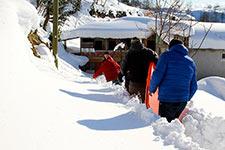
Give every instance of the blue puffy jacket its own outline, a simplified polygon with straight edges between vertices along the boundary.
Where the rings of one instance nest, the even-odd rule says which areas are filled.
[[[155,70],[153,73],[152,79],[150,85],[150,92],[153,93],[156,91],[157,87],[159,87],[159,97],[158,97],[161,102],[185,102],[190,100],[196,91],[197,89],[196,71],[196,67],[194,62],[188,55],[188,49],[182,44],[178,44],[173,46],[167,51],[162,54],[159,59]]]

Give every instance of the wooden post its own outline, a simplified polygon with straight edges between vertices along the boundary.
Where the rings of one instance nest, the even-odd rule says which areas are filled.
[[[58,0],[54,0],[53,3],[53,37],[52,41],[53,39],[52,43],[53,53],[55,60],[54,60],[56,68],[58,68],[58,61],[57,57],[58,49],[58,11],[59,5]]]

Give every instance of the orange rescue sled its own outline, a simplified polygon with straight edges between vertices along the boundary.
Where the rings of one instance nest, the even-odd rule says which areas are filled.
[[[152,62],[150,62],[148,70],[148,74],[146,82],[146,86],[145,99],[146,108],[149,109],[147,108],[151,108],[154,113],[157,114],[158,114],[159,107],[158,94],[158,89],[151,97],[149,89],[152,76],[153,72],[155,68],[155,64]]]

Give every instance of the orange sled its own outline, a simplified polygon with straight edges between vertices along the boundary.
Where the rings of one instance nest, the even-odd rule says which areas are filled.
[[[151,97],[149,89],[152,76],[153,72],[155,68],[155,65],[152,61],[149,65],[148,74],[146,82],[146,86],[145,99],[146,108],[148,109],[151,108],[154,113],[157,114],[158,114],[159,105],[158,96],[158,89]]]

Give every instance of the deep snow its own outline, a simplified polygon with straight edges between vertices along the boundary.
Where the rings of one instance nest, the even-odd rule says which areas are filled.
[[[61,42],[59,45],[59,69],[54,68],[53,57],[48,48],[43,45],[39,45],[39,51],[41,55],[41,59],[35,58],[32,54],[29,43],[27,39],[27,34],[32,28],[36,28],[38,23],[38,18],[33,6],[23,0],[0,0],[0,37],[1,53],[0,66],[1,70],[0,81],[0,91],[0,112],[0,149],[9,150],[28,150],[35,149],[39,150],[60,149],[106,149],[110,150],[121,149],[137,150],[135,149],[185,149],[189,150],[196,149],[216,149],[221,150],[225,149],[225,129],[224,125],[225,107],[223,92],[221,90],[225,85],[225,78],[212,77],[204,79],[198,82],[199,88],[192,100],[193,104],[190,107],[190,111],[181,124],[178,120],[168,123],[165,118],[161,118],[152,113],[151,110],[146,110],[145,106],[138,103],[137,97],[130,98],[122,86],[113,86],[110,82],[107,83],[102,75],[96,80],[91,79],[91,75],[82,72],[78,69],[78,65],[87,62],[86,58],[71,55],[64,50]],[[45,34],[39,27],[39,32]]]

